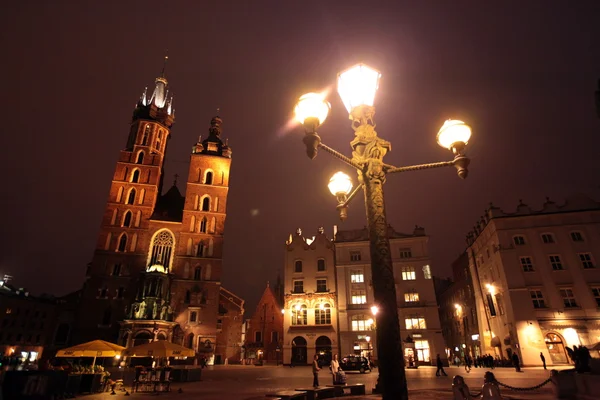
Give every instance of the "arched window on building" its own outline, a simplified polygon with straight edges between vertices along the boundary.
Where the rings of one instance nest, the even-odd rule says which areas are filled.
[[[206,172],[205,179],[205,184],[210,185],[213,183],[213,172],[209,170]]]
[[[307,306],[303,304],[302,305],[298,304],[292,308],[292,325],[307,325]]]
[[[210,228],[209,232],[214,234],[216,230],[216,218],[214,217],[211,218]]]
[[[144,132],[142,140],[142,145],[147,145],[149,137],[151,131],[151,127],[148,123],[144,128]]]
[[[331,325],[331,308],[329,303],[321,303],[316,306],[315,311],[315,325]]]
[[[132,214],[131,211],[127,210],[123,217],[122,227],[130,227],[132,218]]]
[[[197,195],[195,195],[194,200],[194,204],[193,208],[194,210],[198,210],[199,208],[199,196]]]
[[[116,202],[121,202],[122,200],[124,188],[123,187],[119,187],[116,198]]]
[[[136,163],[139,164],[143,164],[144,156],[144,152],[142,151],[140,151],[137,156]]]
[[[197,281],[201,280],[201,266],[200,268],[199,266],[195,268],[194,275],[194,280],[198,280]]]
[[[190,222],[190,226],[189,228],[190,232],[194,232],[196,224],[196,218],[195,216],[191,216]]]
[[[126,204],[134,204],[136,195],[136,191],[135,188],[131,188],[128,195]]]
[[[217,197],[215,197],[213,201],[213,210],[214,212],[218,212],[219,198]]]
[[[207,196],[203,198],[202,203],[202,211],[210,211],[210,198]]]
[[[196,256],[199,257],[204,257],[205,255],[206,247],[203,241],[200,241],[197,248],[197,252]]]
[[[139,169],[135,169],[132,174],[131,178],[131,182],[134,183],[138,183],[139,181],[140,174],[140,170]]]
[[[165,269],[170,269],[171,265],[172,257],[174,246],[174,238],[170,231],[166,230],[160,230],[154,237],[151,244],[149,265],[161,265],[165,267]]]
[[[207,220],[204,216],[200,223],[199,232],[202,233],[206,233],[207,229]]]
[[[118,211],[117,209],[114,209],[113,212],[111,219],[111,225],[115,225],[116,224],[116,220]]]
[[[126,251],[127,241],[127,235],[124,233],[120,236],[118,244],[117,251],[121,252],[125,252]]]
[[[192,254],[193,245],[193,241],[190,237],[187,242],[186,255],[191,256]]]

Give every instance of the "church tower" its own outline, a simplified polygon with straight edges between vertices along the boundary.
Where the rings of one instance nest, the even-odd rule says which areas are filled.
[[[112,180],[99,235],[92,262],[88,266],[82,297],[75,338],[83,340],[98,338],[115,340],[119,327],[117,322],[124,317],[126,305],[136,293],[137,275],[144,270],[150,231],[150,220],[160,198],[166,149],[174,119],[173,98],[169,96],[168,82],[165,74],[166,58],[160,77],[156,77],[154,90],[149,100],[145,89],[135,107],[130,126],[128,138],[124,148],[120,153]]]

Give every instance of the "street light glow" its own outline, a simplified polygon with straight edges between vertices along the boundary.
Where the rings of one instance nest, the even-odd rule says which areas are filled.
[[[352,188],[352,181],[350,177],[346,174],[340,171],[332,176],[329,182],[328,187],[330,191],[334,196],[343,195],[347,195],[351,192]]]
[[[373,106],[376,92],[379,84],[379,80],[381,76],[380,72],[364,64],[358,64],[342,72],[338,76],[338,92],[345,106],[349,113],[356,107],[363,105]]]
[[[371,307],[371,311],[374,316],[376,316],[379,310],[378,306],[375,305]]]
[[[285,314],[285,309],[281,309],[281,313],[284,314]]]
[[[450,120],[445,121],[437,135],[437,142],[442,147],[450,150],[454,147],[458,147],[457,144],[461,144],[462,147],[467,144],[471,136],[471,128],[462,121],[458,120]]]
[[[301,96],[294,110],[296,120],[303,124],[310,118],[316,118],[321,125],[326,119],[330,109],[330,104],[325,99],[325,95],[317,93],[308,93]]]
[[[489,293],[493,295],[494,293],[495,295],[495,288],[491,283],[490,285],[489,283],[485,285]]]

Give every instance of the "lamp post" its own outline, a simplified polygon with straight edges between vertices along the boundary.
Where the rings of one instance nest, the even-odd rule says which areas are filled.
[[[362,188],[364,193],[369,235],[373,289],[375,301],[378,305],[376,337],[379,363],[379,378],[376,390],[383,394],[383,399],[407,399],[408,395],[401,344],[400,330],[396,294],[384,204],[383,187],[387,174],[450,166],[456,167],[460,178],[466,178],[470,161],[462,152],[471,135],[471,128],[460,121],[448,120],[437,133],[437,141],[439,145],[453,151],[454,159],[450,161],[400,167],[396,167],[383,162],[383,157],[391,148],[391,144],[377,136],[374,119],[375,109],[373,105],[381,73],[363,64],[359,64],[338,75],[338,92],[349,114],[356,137],[351,141],[352,154],[350,158],[323,144],[317,130],[325,120],[331,108],[323,94],[307,93],[300,98],[295,109],[296,119],[303,124],[306,133],[303,139],[308,157],[314,160],[319,148],[329,153],[357,171],[359,184],[353,190],[351,179],[344,173],[335,174],[328,186],[338,203],[337,208],[341,219],[345,220],[349,203]]]

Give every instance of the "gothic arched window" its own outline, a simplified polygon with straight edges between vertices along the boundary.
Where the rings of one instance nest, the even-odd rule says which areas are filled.
[[[144,152],[142,151],[141,150],[138,154],[136,162],[138,164],[143,164],[144,156]]]
[[[202,211],[210,211],[210,199],[207,195],[207,197],[204,197],[202,201]]]
[[[134,183],[138,183],[139,181],[140,174],[140,170],[139,169],[135,169],[132,174],[131,182]]]
[[[196,256],[199,257],[203,257],[205,252],[206,246],[204,243],[205,242],[200,241],[198,245],[197,252]]]
[[[213,183],[213,172],[211,171],[207,171],[206,173],[205,180],[205,184],[210,185]]]
[[[160,230],[154,237],[151,244],[149,266],[158,265],[163,265],[165,268],[170,270],[174,245],[174,238],[170,231],[166,230]]]
[[[123,226],[126,227],[130,227],[132,218],[132,214],[131,211],[127,211],[124,216],[123,221]]]
[[[127,236],[124,232],[120,237],[118,246],[117,251],[121,252],[125,252],[126,251],[127,241]]]
[[[133,188],[132,188],[129,193],[126,204],[134,204],[136,195],[136,190]]]
[[[205,216],[200,223],[200,233],[206,233],[207,227],[207,220]]]
[[[194,273],[194,280],[200,280],[201,278],[201,269],[200,267],[196,267]]]
[[[142,145],[147,145],[149,136],[151,129],[151,127],[148,123],[145,127],[142,141]]]

